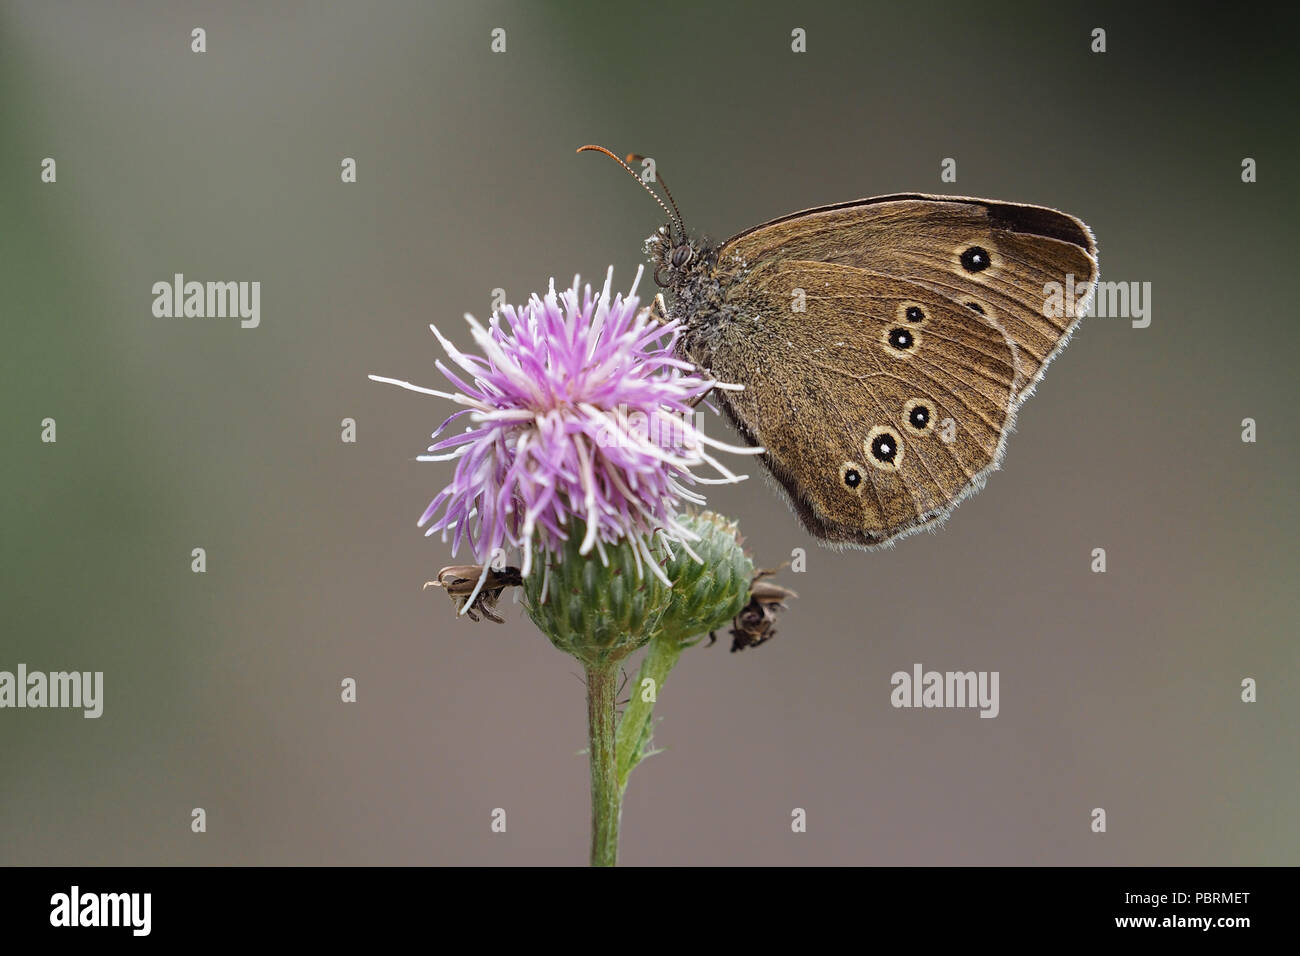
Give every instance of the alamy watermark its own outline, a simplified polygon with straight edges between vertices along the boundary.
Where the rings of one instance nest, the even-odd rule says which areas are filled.
[[[64,708],[83,709],[83,717],[90,719],[101,717],[103,711],[103,672],[52,672],[28,671],[25,663],[18,663],[16,672],[0,671],[0,708]]]
[[[155,282],[152,287],[154,298],[152,309],[153,315],[160,318],[217,318],[238,317],[242,328],[256,328],[260,323],[260,281],[185,281],[184,274],[176,273],[172,280]]]
[[[600,448],[653,446],[666,451],[694,452],[701,447],[700,437],[704,431],[704,416],[702,411],[693,409],[681,412],[666,408],[656,409],[651,412],[620,405],[609,416],[608,423],[599,429],[596,436],[597,444]]]
[[[1000,712],[999,695],[999,671],[977,671],[924,671],[921,663],[915,663],[911,672],[897,671],[891,677],[891,703],[894,708],[979,708],[981,718],[996,718]]]
[[[1073,274],[1066,274],[1064,283],[1051,281],[1043,286],[1044,302],[1042,313],[1047,318],[1073,318],[1077,317],[1128,318],[1134,328],[1147,328],[1151,322],[1151,282],[1097,282],[1093,296],[1089,298],[1089,283],[1077,283]]]
[[[113,893],[82,892],[78,885],[71,885],[69,893],[56,893],[51,896],[50,925],[54,927],[129,927],[135,937],[148,936],[151,931],[151,892]]]

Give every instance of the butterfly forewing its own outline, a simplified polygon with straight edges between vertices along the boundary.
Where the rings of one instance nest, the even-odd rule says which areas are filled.
[[[723,379],[747,383],[744,392],[723,394],[720,400],[744,435],[767,450],[763,460],[786,491],[807,529],[831,543],[877,546],[941,518],[996,465],[1014,411],[1013,394],[1019,382],[1015,350],[997,324],[923,284],[874,271],[828,262],[770,258],[747,270],[743,279],[726,285],[724,305],[734,317],[715,341],[710,360],[713,372]]]
[[[1045,367],[1069,339],[1097,281],[1096,248],[1087,226],[1071,216],[1043,207],[958,198],[908,195],[870,199],[801,212],[748,230],[725,243],[719,253],[719,273],[741,276],[751,267],[776,260],[812,260],[882,273],[919,283],[988,318],[1002,328],[1017,350],[1020,374],[1013,399],[1018,402],[1033,388]]]

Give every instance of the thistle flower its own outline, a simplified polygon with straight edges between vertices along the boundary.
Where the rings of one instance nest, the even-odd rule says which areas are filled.
[[[417,524],[451,537],[453,557],[464,541],[484,568],[508,546],[522,551],[522,576],[529,576],[535,551],[544,556],[561,553],[572,535],[580,535],[579,555],[596,551],[604,563],[605,546],[627,540],[633,547],[638,575],[644,567],[669,584],[649,546],[654,538],[689,549],[698,536],[678,518],[684,502],[704,503],[691,485],[742,481],[710,452],[712,448],[747,454],[760,450],[728,446],[703,434],[692,421],[693,405],[712,388],[736,388],[701,376],[692,364],[677,357],[678,322],[658,323],[634,295],[643,270],[639,270],[628,296],[611,296],[612,267],[598,296],[575,277],[572,287],[558,294],[553,283],[544,298],[534,294],[523,307],[505,306],[486,325],[465,315],[481,355],[464,354],[430,325],[456,371],[437,360],[436,367],[457,391],[447,392],[373,375],[369,378],[466,405],[441,423],[422,461],[457,461],[453,480],[434,497]],[[439,439],[446,429],[468,415],[465,431]],[[704,478],[695,471],[707,464],[719,477]]]
[[[709,449],[755,454],[762,449],[731,447],[705,436],[692,421],[693,408],[711,389],[739,388],[706,378],[676,354],[680,324],[658,321],[635,297],[640,269],[628,295],[611,296],[612,268],[598,296],[575,277],[572,288],[531,297],[523,307],[505,306],[485,325],[466,315],[481,356],[463,353],[431,325],[451,364],[434,363],[455,391],[442,391],[372,374],[371,379],[447,399],[464,407],[441,423],[422,461],[456,461],[453,479],[431,502],[417,524],[452,539],[452,555],[467,541],[479,564],[444,567],[435,581],[467,616],[501,622],[495,608],[506,588],[521,587],[525,611],[553,645],[584,663],[592,802],[592,864],[615,864],[624,788],[631,770],[649,754],[655,693],[636,695],[617,720],[617,672],[628,654],[645,647],[637,686],[659,689],[685,649],[731,620],[738,643],[757,644],[771,636],[771,621],[790,592],[771,586],[761,593],[734,521],[685,507],[705,502],[692,485],[741,481]],[[522,551],[522,568],[505,565],[505,548]],[[456,422],[467,425],[461,433],[440,437]],[[717,478],[697,474],[704,465],[715,470]]]

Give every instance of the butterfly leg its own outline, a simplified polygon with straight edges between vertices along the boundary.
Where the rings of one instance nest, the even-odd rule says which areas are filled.
[[[713,388],[708,391],[703,393],[692,400],[688,403],[688,407],[695,408],[712,393]]]
[[[650,314],[653,319],[661,324],[667,324],[669,320],[665,301],[662,293],[658,293],[652,301],[650,308]]]

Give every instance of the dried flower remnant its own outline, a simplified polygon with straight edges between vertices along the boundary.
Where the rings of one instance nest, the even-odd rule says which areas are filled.
[[[471,621],[478,622],[480,613],[485,618],[495,623],[504,623],[504,619],[495,614],[496,607],[505,588],[521,586],[523,582],[519,569],[512,567],[483,569],[476,565],[446,566],[438,573],[438,578],[425,584],[426,589],[431,586],[443,588],[456,606],[458,613],[468,616]]]
[[[797,596],[794,591],[763,579],[776,572],[764,570],[755,574],[751,587],[751,599],[734,620],[730,633],[733,639],[731,651],[736,652],[765,643],[776,635],[775,622],[778,613],[788,609],[786,601]],[[716,638],[711,634],[711,644]]]

